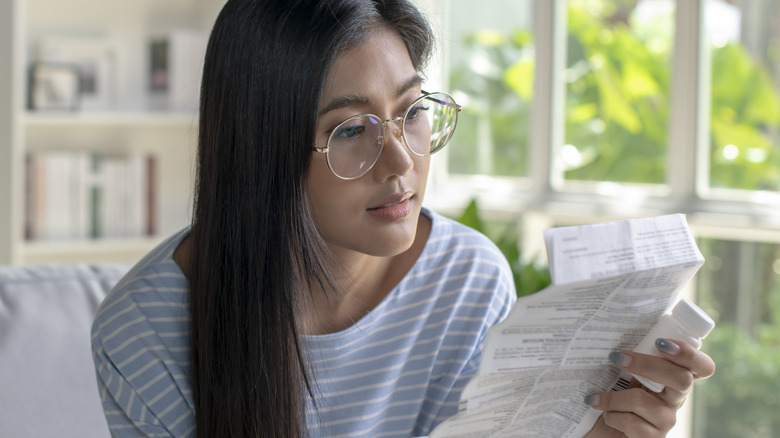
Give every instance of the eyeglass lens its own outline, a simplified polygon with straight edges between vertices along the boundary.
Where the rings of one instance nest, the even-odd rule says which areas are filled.
[[[374,165],[380,155],[384,141],[383,121],[372,115],[358,115],[345,120],[333,130],[328,141],[328,163],[332,171],[341,178],[353,179],[363,175]],[[409,149],[418,156],[425,156],[440,150],[448,141],[452,135],[457,119],[457,106],[449,95],[442,93],[433,93],[417,99],[404,113],[402,127],[403,137]],[[387,135],[392,135],[394,127],[387,126]],[[391,124],[398,122],[387,122]]]

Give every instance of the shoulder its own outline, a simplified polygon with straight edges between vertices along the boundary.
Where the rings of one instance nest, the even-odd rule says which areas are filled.
[[[430,285],[436,284],[436,288],[442,298],[450,297],[455,300],[486,304],[503,317],[514,302],[516,295],[513,277],[507,259],[495,244],[483,234],[469,227],[429,210],[424,210],[424,214],[428,215],[432,222],[432,229],[425,247],[414,269],[410,272],[411,276],[417,276],[426,283]]]
[[[113,416],[106,415],[113,430],[128,421],[140,428],[147,426],[144,419],[153,418],[158,426],[166,427],[175,422],[177,418],[191,416],[190,384],[188,375],[189,365],[189,329],[188,286],[186,279],[172,258],[172,253],[187,232],[183,230],[162,243],[134,266],[116,285],[101,304],[92,325],[92,350],[104,407],[112,406],[112,412],[120,408]],[[169,394],[160,399],[159,394]]]
[[[505,258],[501,252],[491,240],[481,233],[450,218],[441,215],[433,211],[425,209],[424,212],[431,220],[432,224],[432,229],[427,244],[432,250],[442,251],[451,250],[456,250],[465,251],[471,253],[481,254],[487,257],[493,256],[498,259],[505,260]]]
[[[136,318],[143,315],[149,316],[159,311],[155,307],[163,306],[173,312],[179,312],[186,309],[173,310],[175,304],[185,305],[187,301],[187,280],[172,258],[172,254],[178,244],[187,233],[184,230],[167,239],[150,252],[141,260],[113,287],[99,307],[93,325],[93,334],[99,335],[114,326],[127,322],[128,318]]]
[[[423,264],[430,265],[447,265],[452,267],[459,266],[464,270],[485,273],[490,273],[511,279],[511,270],[505,256],[491,240],[481,233],[465,225],[431,211],[427,209],[426,213],[431,218],[432,228],[426,247],[419,261]]]
[[[170,332],[185,329],[188,318],[188,285],[185,277],[172,258],[173,252],[183,237],[187,235],[187,230],[183,230],[160,244],[135,265],[110,291],[99,307],[92,325],[92,333],[93,347],[117,354],[125,350],[121,347],[148,345],[146,341],[138,342],[141,336],[154,340],[160,339]]]
[[[113,433],[122,436],[134,430],[142,434],[150,434],[165,430],[177,436],[184,436],[194,420],[189,379],[189,310],[187,302],[188,291],[187,280],[172,258],[173,252],[189,230],[183,230],[160,244],[132,268],[109,293],[99,308],[92,326],[92,350],[100,393],[108,423]]]
[[[115,352],[121,346],[128,346],[127,342],[138,338],[140,333],[155,332],[155,336],[147,334],[149,338],[154,339],[168,332],[185,328],[188,317],[188,285],[185,277],[171,256],[181,240],[188,234],[187,230],[183,230],[164,241],[137,263],[114,287],[108,294],[99,307],[92,325],[93,346]]]

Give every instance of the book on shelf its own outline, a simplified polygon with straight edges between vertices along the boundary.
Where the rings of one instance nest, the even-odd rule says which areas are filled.
[[[155,158],[152,154],[132,153],[115,154],[94,152],[83,150],[53,150],[29,152],[26,157],[25,188],[25,239],[30,240],[76,240],[118,238],[137,238],[154,234],[155,228],[154,172]]]

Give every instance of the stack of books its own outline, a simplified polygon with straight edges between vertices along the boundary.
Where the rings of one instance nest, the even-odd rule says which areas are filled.
[[[25,236],[27,240],[76,240],[118,238],[135,238],[153,235],[155,231],[155,158],[152,154],[134,153],[110,154],[79,150],[32,151],[26,155],[25,187]]]

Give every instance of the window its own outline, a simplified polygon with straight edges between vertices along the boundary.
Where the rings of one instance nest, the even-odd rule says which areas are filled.
[[[455,218],[476,198],[483,221],[503,225],[495,240],[521,242],[516,268],[538,270],[537,262],[545,259],[542,232],[545,227],[684,212],[707,261],[690,286],[697,301],[719,324],[703,345],[720,366],[714,378],[698,383],[692,402],[671,437],[717,436],[768,437],[780,435],[780,423],[774,414],[780,407],[780,261],[780,3],[773,0],[450,0],[441,15],[444,66],[440,81],[465,106],[452,144],[436,157],[426,204]]]

